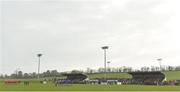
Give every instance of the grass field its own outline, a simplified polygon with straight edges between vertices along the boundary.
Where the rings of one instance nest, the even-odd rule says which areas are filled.
[[[157,86],[139,85],[86,85],[88,84],[82,85],[83,84],[79,85],[78,84],[70,85],[62,85],[57,87],[52,83],[51,82],[47,84],[40,84],[39,81],[35,80],[28,80],[30,81],[30,85],[28,86],[24,85],[23,83],[15,85],[6,85],[2,82],[4,81],[2,79],[0,82],[0,91],[169,91],[178,91],[180,92],[180,86]],[[173,71],[169,72],[165,72],[164,74],[166,75],[168,81],[169,80],[180,79],[180,71]],[[109,73],[107,76],[107,77],[112,78],[131,78],[131,76],[127,73]],[[91,74],[87,76],[91,79],[97,78],[100,78],[104,76],[104,74],[100,73],[102,74]]]
[[[81,84],[65,85],[61,85],[57,87],[53,84],[52,83],[44,84],[36,83],[32,83],[28,86],[24,85],[25,84],[9,85],[4,85],[2,82],[0,85],[0,91],[180,91],[180,86],[155,86],[139,85],[88,85],[84,84],[86,85]]]
[[[168,81],[169,80],[175,80],[179,79],[180,81],[180,71],[169,71],[167,72],[163,72],[165,75]],[[131,78],[132,76],[127,73],[108,73],[107,76],[109,78]],[[96,74],[90,74],[87,76],[91,79],[97,78],[101,78],[105,76],[104,75],[103,73],[98,73]]]
[[[131,78],[132,76],[127,73],[108,73],[106,77],[109,78]],[[104,77],[104,73],[96,73],[94,74],[88,74],[88,77],[91,79],[100,78]]]
[[[167,71],[169,72],[164,72],[164,73],[166,76],[167,80],[180,80],[180,71]]]

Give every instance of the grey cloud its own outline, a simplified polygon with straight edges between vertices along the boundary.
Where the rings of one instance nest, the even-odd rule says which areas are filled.
[[[176,11],[171,12],[167,11],[156,13],[164,9],[164,5],[171,7],[165,0],[140,0],[136,1],[132,0],[123,1],[117,0],[92,0],[94,1],[86,0],[57,0],[49,1],[51,0],[41,1],[42,0],[35,1],[31,0],[25,1],[3,1],[3,22],[2,43],[3,51],[2,60],[2,66],[9,66],[12,68],[3,67],[2,69],[3,73],[12,73],[18,66],[26,72],[36,71],[37,62],[36,53],[43,53],[42,62],[42,71],[49,69],[57,69],[60,71],[70,70],[74,68],[80,69],[78,68],[84,69],[87,67],[91,67],[95,68],[103,66],[103,54],[100,47],[104,45],[108,45],[111,47],[108,51],[108,58],[114,67],[117,67],[126,65],[135,67],[147,65],[157,65],[153,62],[154,58],[160,57],[167,58],[166,65],[170,59],[173,62],[177,62],[180,58],[176,57],[179,55],[179,42],[175,39],[178,39],[177,31],[165,25],[169,25],[169,20],[172,20],[173,15]],[[176,27],[176,24],[171,26]]]

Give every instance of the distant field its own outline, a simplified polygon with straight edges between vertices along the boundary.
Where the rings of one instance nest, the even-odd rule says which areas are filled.
[[[131,78],[132,76],[127,73],[107,73],[107,76],[105,77],[110,78]],[[88,74],[88,76],[90,79],[99,78],[103,78],[104,77],[104,73],[97,73],[93,74]]]
[[[180,71],[169,71],[167,72],[162,72],[166,75],[166,79],[169,80],[175,80],[179,79],[180,81]],[[107,77],[110,78],[131,78],[132,76],[127,73],[107,73]],[[104,73],[99,73],[95,74],[90,74],[87,76],[91,79],[97,78],[101,78],[104,77]]]
[[[179,79],[180,81],[180,71],[167,71],[169,72],[164,72],[164,73],[166,76],[167,80],[175,80]]]

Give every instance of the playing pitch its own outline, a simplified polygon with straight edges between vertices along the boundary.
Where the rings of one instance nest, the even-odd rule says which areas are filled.
[[[24,85],[23,83],[16,85],[6,85],[2,83],[0,85],[0,91],[180,91],[180,86],[157,86],[141,85],[95,85],[79,84],[63,85],[56,86],[52,83],[45,84],[35,83],[31,83],[28,85]]]

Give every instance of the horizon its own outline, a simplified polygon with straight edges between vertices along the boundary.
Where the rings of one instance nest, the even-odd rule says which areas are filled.
[[[137,72],[168,72],[179,71],[180,68],[179,68],[180,66],[165,66],[161,66],[161,68],[161,69],[165,69],[163,70],[158,70],[160,69],[160,67],[158,66],[149,66],[151,67],[144,66],[137,68],[130,67],[126,66],[123,66],[119,67],[107,67],[107,70],[106,71],[109,69],[110,69],[107,73],[122,73]],[[99,69],[103,69],[105,68],[103,67],[95,68],[97,69],[87,67],[85,70],[79,69],[74,69],[66,71],[59,71],[56,69],[48,69],[44,71],[40,72],[40,74],[42,74],[48,71],[52,72],[53,71],[55,70],[59,73],[72,73],[72,71],[75,71],[84,73],[88,73],[87,69],[93,70],[91,71],[93,72],[89,74],[98,73],[104,73],[104,70],[103,71],[99,71]],[[28,73],[29,74],[35,73],[38,74],[38,73],[37,71],[29,72],[24,72],[23,70],[19,69],[18,69],[13,72],[9,74],[0,74],[2,77],[2,75],[5,76],[3,75],[11,76],[11,74],[15,74],[20,71],[22,72],[22,74]],[[174,68],[172,69],[174,70],[169,70],[169,69],[168,67]],[[147,69],[148,67],[148,70],[142,70],[141,68],[145,69],[145,68]],[[125,71],[123,70],[126,69],[131,69],[127,71]],[[122,71],[117,71],[116,69],[122,69],[120,70]],[[116,70],[112,70],[111,69],[115,69]],[[156,70],[151,70],[154,69]],[[176,69],[177,67],[178,69]]]

